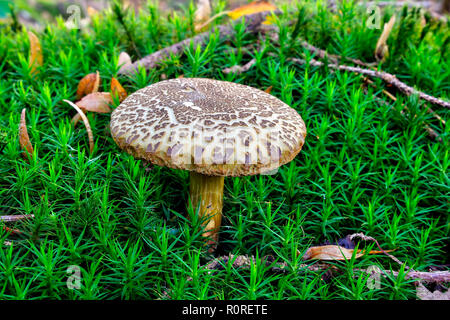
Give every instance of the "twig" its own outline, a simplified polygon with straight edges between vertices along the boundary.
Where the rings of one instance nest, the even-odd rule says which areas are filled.
[[[354,238],[358,238],[365,241],[370,241],[375,242],[379,249],[386,255],[396,262],[401,265],[405,264],[402,262],[394,256],[383,250],[376,239],[372,237],[364,235],[363,233],[354,233],[356,234],[352,234],[349,236],[350,240],[353,240]],[[405,269],[409,269],[409,267],[405,265]]]
[[[222,256],[213,260],[204,266],[205,269],[210,270],[207,272],[212,272],[215,270],[221,270],[229,261],[233,261],[233,268],[249,268],[251,264],[256,262],[256,260],[253,256],[241,255],[237,256],[230,254],[227,256]],[[405,279],[415,279],[427,282],[441,283],[442,282],[450,282],[450,271],[433,271],[429,272],[417,271],[410,269],[405,275]],[[312,271],[339,270],[336,266],[320,263],[322,264],[300,264],[297,269],[296,272]],[[267,266],[272,266],[270,271],[277,272],[286,272],[288,268],[287,263],[273,263],[264,258],[263,257]],[[390,274],[397,277],[400,272],[387,270],[381,270],[381,274],[386,277]],[[375,273],[376,272],[365,269],[353,269],[356,271]],[[366,237],[367,240],[372,239],[376,242],[376,240],[370,237]],[[193,279],[188,278],[188,282]],[[398,259],[396,260],[401,264],[402,264]],[[385,250],[379,248],[383,251]]]
[[[450,282],[450,271],[429,271],[431,272],[414,271],[412,270],[404,274],[404,279],[412,279],[425,282],[432,283],[441,283]],[[399,276],[399,272],[395,271],[386,270],[376,271],[365,269],[356,269],[353,271],[359,271],[367,273],[376,274],[380,274],[384,277],[388,277],[389,273],[395,277]]]
[[[442,143],[442,139],[436,131],[432,129],[429,125],[424,122],[422,122],[422,124],[424,128],[428,133],[430,137]],[[427,108],[427,112],[430,113],[437,119],[445,126],[445,120],[444,120],[430,108],[426,107]],[[385,105],[389,105],[392,110],[396,110],[394,107],[384,100],[380,98],[376,97],[375,96],[375,100]],[[395,102],[398,99],[386,90],[383,89],[382,92]],[[410,112],[406,105],[402,104],[404,110],[401,110],[400,112],[402,116],[406,116],[404,111],[409,112]],[[364,76],[364,81],[365,81],[370,84],[372,85],[370,86],[376,87],[374,83],[369,79],[365,77]],[[414,116],[417,117],[417,115]]]
[[[20,220],[34,218],[34,214],[29,214],[31,215],[6,215],[0,216],[0,220],[6,222],[15,222]]]
[[[420,98],[433,104],[439,105],[443,107],[450,108],[450,102],[445,101],[422,92],[415,89],[407,85],[396,78],[396,76],[382,71],[377,71],[348,66],[344,65],[340,65],[330,64],[329,67],[340,70],[343,70],[365,75],[372,77],[379,78],[391,85],[394,86],[406,95],[417,94]]]
[[[336,70],[340,70],[352,72],[372,77],[381,79],[387,83],[395,87],[407,95],[416,94],[425,101],[448,108],[450,108],[450,103],[434,97],[417,90],[409,86],[397,79],[395,75],[390,74],[386,72],[366,69],[344,65],[332,64],[328,64],[328,67]],[[295,58],[290,58],[289,60],[299,64],[306,64],[306,60]],[[324,63],[313,59],[308,63],[315,66],[323,66]]]
[[[186,39],[180,42],[155,52],[137,61],[131,65],[120,70],[118,74],[125,75],[130,75],[139,70],[139,67],[143,67],[148,70],[156,67],[160,63],[172,55],[181,54],[191,43],[195,46],[205,44],[208,40],[211,34],[217,31],[219,38],[223,38],[233,36],[236,30],[231,26],[220,25],[209,31],[204,32],[194,37]],[[282,12],[277,10],[278,11],[265,11],[245,16],[240,19],[245,19],[246,27],[245,33],[253,33],[257,32],[259,27],[268,15],[275,14],[279,14]]]
[[[363,66],[366,67],[371,67],[377,64],[376,62],[372,63],[366,63],[359,59],[356,59],[348,57],[343,57],[339,55],[331,54],[330,54],[325,50],[316,47],[305,41],[301,41],[301,46],[320,58],[326,58],[333,63],[336,64],[343,60],[347,60],[357,65]]]
[[[222,72],[226,74],[233,73],[234,73],[238,75],[249,70],[255,63],[256,65],[256,59],[254,58],[249,61],[249,62],[242,66],[238,65],[233,66],[228,68],[223,69]]]

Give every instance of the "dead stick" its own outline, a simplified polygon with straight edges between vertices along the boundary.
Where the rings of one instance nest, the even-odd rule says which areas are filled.
[[[442,142],[442,139],[436,131],[432,129],[429,125],[424,122],[422,122],[422,124],[424,128],[428,133],[430,137],[439,141],[440,142]],[[440,120],[443,125],[445,126],[445,120],[444,120],[431,109],[432,108],[427,107],[427,112],[431,113],[436,119]],[[376,97],[375,96],[375,100],[385,105],[390,106],[391,109],[395,111],[396,109],[386,101],[380,98]],[[397,101],[397,98],[390,93],[386,90],[383,89],[382,92],[394,101]],[[402,105],[404,110],[401,110],[400,113],[402,116],[406,117],[405,112],[409,112],[409,109],[403,103]],[[370,84],[371,84],[371,86],[376,88],[376,87],[373,82],[369,79],[365,77],[364,76],[364,81],[365,81]],[[417,118],[417,115],[413,116]]]
[[[432,109],[427,106],[424,106],[428,109],[426,111],[431,114],[445,126],[446,123],[444,119],[443,119]],[[387,90],[383,89],[382,92],[394,101],[397,101],[397,98],[389,92]],[[365,81],[372,85],[371,86],[376,88],[374,82],[366,77],[364,77],[364,81]],[[405,110],[409,111],[408,110],[407,107],[403,105]]]
[[[382,71],[377,71],[365,69],[343,65],[330,64],[329,67],[335,69],[347,71],[382,79],[384,81],[389,84],[394,86],[406,95],[417,94],[420,98],[433,104],[439,105],[450,109],[450,102],[445,101],[422,92],[415,89],[407,85],[396,78],[396,76]]]
[[[6,222],[15,222],[20,220],[34,218],[34,215],[32,214],[28,215],[6,215],[0,216],[0,220]]]
[[[233,26],[220,25],[214,28],[210,31],[204,32],[192,38],[189,38],[153,53],[120,70],[118,74],[125,75],[130,75],[139,70],[139,67],[143,67],[147,70],[154,68],[160,63],[169,57],[174,54],[181,54],[191,43],[195,46],[205,44],[208,40],[211,34],[216,32],[217,29],[220,39],[227,37],[234,36],[235,30]],[[259,27],[268,15],[282,13],[278,10],[276,11],[265,11],[245,16],[240,19],[245,19],[246,28],[245,33],[254,33],[258,31]]]
[[[256,65],[256,59],[254,58],[249,61],[249,62],[242,66],[238,65],[233,66],[228,68],[223,69],[222,72],[226,74],[233,73],[234,73],[237,75],[238,75],[249,70],[255,63]]]
[[[450,282],[450,271],[432,271],[428,272],[414,271],[410,271],[404,274],[404,279],[413,279],[427,282],[432,283],[439,283]],[[399,272],[395,271],[386,270],[376,271],[371,271],[367,269],[356,269],[353,271],[359,271],[367,273],[376,274],[380,274],[384,277],[388,277],[389,273],[390,274],[395,277],[399,276]]]
[[[396,78],[396,76],[386,72],[366,69],[344,65],[332,64],[328,64],[328,67],[336,70],[340,70],[352,72],[372,77],[381,79],[387,83],[395,87],[407,95],[416,94],[421,98],[433,104],[439,105],[450,109],[450,103],[434,97],[417,90],[405,84]],[[307,64],[306,60],[295,58],[290,58],[289,60],[299,64]],[[324,65],[324,63],[313,59],[308,64],[319,67]]]
[[[204,268],[211,271],[218,270],[222,268],[231,261],[233,261],[233,268],[249,268],[251,264],[256,262],[256,259],[252,256],[241,255],[237,256],[230,254],[231,255],[219,257],[208,263]],[[427,282],[433,282],[437,283],[446,282],[450,282],[450,271],[429,271],[431,272],[416,271],[411,269],[405,273],[405,279],[415,279]],[[300,264],[296,270],[297,272],[312,271],[337,270],[339,269],[335,266],[324,264]],[[271,270],[275,272],[285,272],[288,270],[287,263],[276,263],[274,264],[266,261],[266,265],[272,265]],[[381,270],[381,274],[386,277],[390,274],[397,277],[400,272],[387,270]],[[375,273],[376,272],[365,269],[353,269],[356,271]]]

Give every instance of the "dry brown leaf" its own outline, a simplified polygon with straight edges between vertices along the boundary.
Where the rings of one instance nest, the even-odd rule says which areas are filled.
[[[33,151],[34,151],[27,131],[26,122],[26,109],[24,108],[21,113],[21,118],[19,128],[19,143],[22,149],[24,150],[22,154],[25,159],[28,159],[28,157],[32,157]]]
[[[120,73],[122,69],[124,69],[132,65],[132,61],[131,58],[127,52],[124,51],[120,53],[118,60],[118,65],[120,68],[118,72]]]
[[[250,3],[243,6],[237,8],[229,12],[228,15],[234,20],[235,20],[245,15],[247,15],[265,11],[272,11],[277,10],[277,7],[271,3],[267,1],[255,1]]]
[[[38,73],[37,68],[42,66],[43,64],[43,57],[41,45],[39,40],[36,35],[32,32],[28,30],[28,36],[30,44],[29,65],[31,69],[31,74],[35,74]]]
[[[126,91],[119,82],[118,80],[113,77],[111,80],[111,92],[113,96],[117,96],[119,97],[119,101],[121,102],[127,97],[127,93]]]
[[[346,260],[351,259],[352,255],[353,255],[354,249],[348,249],[344,247],[337,245],[326,245],[322,246],[318,246],[310,247],[305,253],[303,257],[304,260]],[[357,250],[356,257],[357,259],[365,254],[379,254],[393,251],[391,250],[380,251],[374,250],[369,251]]]
[[[95,73],[91,73],[87,75],[81,79],[78,85],[77,92],[77,101],[86,95],[87,95],[94,92],[98,92],[98,91],[101,81],[100,75],[98,71]]]
[[[386,58],[389,52],[387,44],[387,40],[391,32],[394,25],[396,19],[394,14],[389,21],[389,22],[384,25],[384,28],[382,33],[380,37],[377,42],[375,52],[375,58],[379,61],[383,62]]]
[[[89,111],[97,113],[110,113],[112,109],[108,106],[113,103],[112,95],[108,92],[95,92],[87,95],[75,104],[83,111]]]
[[[94,144],[93,134],[88,120],[86,116],[80,108],[75,104],[68,100],[64,100],[66,99],[62,100],[64,101],[70,105],[77,111],[84,123],[88,134],[89,143],[90,147],[90,153],[92,153],[93,152]]]

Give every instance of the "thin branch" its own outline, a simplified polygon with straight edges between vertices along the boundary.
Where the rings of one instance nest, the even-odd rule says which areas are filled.
[[[443,107],[450,108],[450,102],[445,101],[422,92],[415,89],[407,85],[401,81],[397,79],[395,75],[390,74],[386,72],[374,70],[364,69],[359,67],[355,67],[344,65],[332,64],[328,64],[329,68],[337,70],[353,72],[375,78],[378,78],[395,87],[406,95],[417,94],[420,98],[433,104],[439,105]],[[313,59],[308,64],[319,67],[324,65],[324,63]],[[307,64],[306,60],[295,58],[288,59],[299,64]]]
[[[21,220],[27,219],[34,218],[34,214],[29,214],[31,215],[6,215],[0,216],[0,220],[6,222],[15,222]]]
[[[424,122],[422,122],[422,124],[424,128],[428,133],[430,137],[442,143],[442,139],[437,132]],[[437,119],[445,126],[445,121],[430,108],[426,107],[427,108],[427,112],[431,114]],[[392,110],[396,110],[395,108],[386,101],[378,97],[374,97],[374,99],[384,105],[390,106]],[[383,89],[382,92],[387,96],[394,101],[397,101],[397,98],[387,91],[388,90]],[[403,108],[404,109],[400,111],[401,115],[406,117],[405,111],[410,112],[406,105],[402,104]],[[376,88],[374,82],[369,79],[365,77],[364,76],[364,81],[370,84],[371,86]],[[417,115],[414,116],[417,117]]]
[[[349,235],[351,241],[352,240],[355,238],[358,238],[365,241],[370,241],[375,242],[379,249],[386,255],[396,262],[401,265],[405,264],[402,262],[394,256],[383,250],[376,239],[372,237],[368,236],[361,232],[362,233],[357,233]],[[409,267],[405,265],[405,269],[409,269]]]
[[[209,39],[211,34],[215,33],[217,30],[219,38],[223,39],[224,38],[233,36],[235,33],[235,28],[231,25],[220,25],[209,31],[204,32],[194,37],[189,38],[153,53],[135,62],[131,65],[120,70],[118,74],[125,75],[130,75],[139,70],[139,67],[143,67],[147,70],[154,68],[160,63],[172,55],[181,54],[191,43],[195,46],[200,45],[204,45]],[[245,16],[240,19],[245,19],[246,28],[245,33],[254,33],[258,32],[259,27],[268,15],[282,13],[278,10],[276,11],[265,11]]]
[[[237,256],[230,254],[227,256],[222,256],[213,260],[204,266],[205,269],[210,270],[207,272],[212,272],[215,270],[222,270],[229,261],[233,261],[232,266],[235,268],[243,268],[245,269],[250,268],[251,264],[256,262],[256,259],[252,256],[243,255]],[[420,271],[411,270],[405,273],[405,279],[414,279],[426,282],[437,283],[450,282],[450,271],[432,271],[428,272]],[[321,263],[319,264],[301,264],[297,267],[296,271],[300,273],[307,271],[314,271],[314,272],[330,270],[339,270],[336,266]],[[287,263],[274,263],[264,258],[266,266],[271,266],[271,271],[276,272],[287,272],[289,268]],[[397,277],[400,272],[387,270],[381,270],[380,274],[386,277],[390,275]],[[354,271],[359,271],[367,273],[377,273],[377,271],[365,269],[354,269]],[[193,280],[188,277],[188,281]]]
[[[238,65],[233,66],[228,68],[223,69],[222,72],[226,74],[233,73],[237,74],[238,75],[249,70],[252,66],[256,64],[256,59],[254,58],[249,61],[249,62],[242,66]]]

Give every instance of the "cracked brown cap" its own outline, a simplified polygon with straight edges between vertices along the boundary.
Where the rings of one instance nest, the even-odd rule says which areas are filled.
[[[280,100],[261,90],[235,83],[201,78],[177,78],[156,83],[137,91],[124,100],[112,113],[110,126],[113,139],[123,149],[137,158],[149,161],[157,165],[193,171],[206,175],[223,176],[238,176],[258,174],[273,170],[290,161],[297,155],[303,146],[306,134],[306,127],[300,115],[294,110]]]

